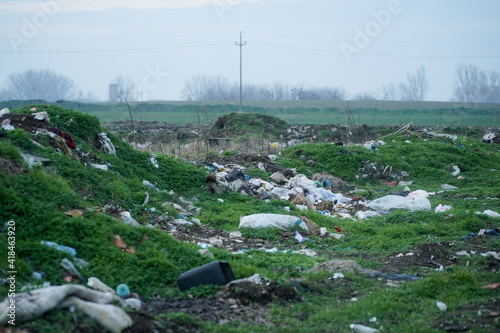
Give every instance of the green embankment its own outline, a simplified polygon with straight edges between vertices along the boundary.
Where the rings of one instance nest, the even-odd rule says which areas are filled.
[[[430,198],[433,208],[442,203],[454,207],[447,213],[395,211],[388,215],[365,220],[331,218],[312,211],[301,212],[293,206],[288,214],[303,215],[324,228],[342,227],[346,236],[340,240],[309,234],[310,241],[298,245],[293,237],[282,240],[282,232],[272,229],[242,230],[243,236],[279,242],[279,250],[298,249],[305,245],[319,254],[316,258],[288,253],[271,253],[251,250],[245,254],[234,254],[222,249],[212,249],[215,259],[229,261],[237,279],[256,273],[285,285],[294,285],[302,301],[294,303],[272,302],[266,309],[268,323],[264,325],[233,322],[225,325],[193,319],[186,315],[170,314],[156,318],[162,322],[174,317],[178,322],[195,323],[205,332],[350,332],[349,323],[362,323],[389,332],[438,332],[441,323],[453,320],[459,328],[463,321],[474,333],[489,329],[477,326],[478,308],[498,311],[499,290],[482,289],[483,285],[498,282],[498,267],[493,258],[481,257],[480,252],[500,249],[500,237],[488,236],[479,243],[464,237],[483,228],[499,227],[499,219],[473,213],[487,209],[500,212],[499,147],[459,136],[456,143],[447,138],[429,138],[426,142],[415,137],[393,135],[384,139],[388,143],[373,152],[360,146],[345,148],[327,144],[303,144],[283,151],[277,162],[304,173],[325,171],[345,178],[349,184],[368,191],[362,195],[374,199],[401,188],[386,187],[375,180],[368,181],[356,178],[357,171],[368,161],[392,166],[396,170],[408,172],[412,190],[440,191],[439,185],[445,183],[457,186],[455,191],[438,193]],[[197,198],[195,205],[202,208],[198,218],[205,224],[228,231],[237,230],[240,216],[256,213],[284,213],[284,206],[292,206],[290,202],[274,199],[267,202],[231,192],[218,196],[205,191],[205,169],[162,155],[157,156],[158,168],[148,161],[148,153],[136,151],[113,135],[109,135],[117,150],[116,157],[96,149],[96,135],[102,131],[97,117],[54,106],[40,106],[41,111],[47,111],[53,125],[74,138],[80,153],[89,153],[88,161],[108,165],[108,171],[91,168],[86,164],[56,152],[47,138],[40,140],[42,147],[33,143],[34,134],[17,129],[0,138],[0,162],[11,167],[0,169],[0,222],[15,221],[17,288],[36,282],[30,278],[34,271],[46,273],[42,279],[55,285],[64,284],[60,260],[70,255],[42,246],[39,241],[52,241],[75,248],[78,256],[90,263],[79,271],[86,277],[95,276],[113,288],[123,282],[147,301],[155,295],[187,298],[212,296],[218,288],[200,287],[180,293],[175,282],[180,273],[212,260],[199,255],[196,245],[179,242],[161,230],[149,227],[151,216],[146,210],[155,207],[155,216],[179,214],[171,206],[161,207],[164,202],[178,202],[178,195]],[[468,249],[471,257],[459,258],[441,272],[427,266],[407,266],[401,273],[422,276],[421,280],[403,283],[398,287],[389,287],[381,281],[351,271],[341,280],[329,280],[329,272],[307,273],[307,269],[332,258],[354,259],[366,268],[380,269],[388,255],[411,252],[414,246],[438,242],[448,245],[442,249],[452,257],[454,251]],[[89,330],[97,330],[96,323],[61,309],[30,323],[18,326],[35,331],[69,332],[77,320],[88,320]],[[143,226],[132,227],[105,214],[102,207],[111,202],[130,212]],[[29,167],[22,162],[20,151],[51,159],[50,168]],[[7,232],[0,233],[0,268],[8,271]],[[113,235],[119,235],[136,250],[135,254],[123,252],[113,244]],[[70,208],[84,211],[83,218],[71,217],[65,214]],[[452,164],[461,167],[463,180],[452,176]],[[445,312],[437,309],[436,301],[445,302],[449,309]],[[500,330],[500,323],[491,319],[489,324],[492,331]],[[142,183],[143,179],[155,183],[158,192]],[[0,296],[5,297],[9,288],[4,284],[0,289]],[[23,107],[16,113],[28,113],[28,107]],[[143,205],[147,191],[150,204]],[[354,247],[352,251],[334,251]],[[270,175],[260,171],[261,178]],[[376,316],[374,324],[368,321]]]

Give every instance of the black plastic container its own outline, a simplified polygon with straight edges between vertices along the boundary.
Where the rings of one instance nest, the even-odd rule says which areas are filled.
[[[228,262],[220,261],[215,261],[190,270],[180,275],[177,279],[177,283],[181,291],[187,290],[187,289],[201,285],[224,285],[235,279],[234,275]]]

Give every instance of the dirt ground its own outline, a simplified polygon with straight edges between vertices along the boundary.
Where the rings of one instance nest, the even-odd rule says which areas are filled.
[[[217,295],[208,299],[191,299],[159,298],[146,302],[144,311],[134,312],[133,317],[136,322],[127,332],[150,332],[153,327],[159,332],[203,332],[195,325],[168,320],[160,324],[154,321],[152,316],[170,312],[183,312],[200,319],[222,324],[244,322],[254,325],[266,325],[268,321],[266,314],[267,309],[266,304],[272,301],[291,304],[301,301],[297,293],[316,290],[319,286],[311,286],[296,278],[288,288],[274,283],[256,285],[252,283],[229,287],[223,286]],[[441,266],[450,267],[454,265],[466,265],[466,258],[455,255],[459,244],[452,242],[427,242],[415,246],[408,252],[392,254],[384,258],[378,258],[375,254],[362,253],[355,251],[330,251],[317,253],[329,259],[333,258],[348,260],[359,258],[371,260],[380,260],[383,264],[379,271],[388,274],[374,277],[388,288],[394,288],[405,282],[394,277],[398,274],[403,274],[409,268],[424,271],[418,275],[425,275]],[[462,310],[449,313],[445,320],[437,321],[434,325],[436,329],[453,332],[468,331],[473,328],[480,329],[489,327],[497,320],[500,309],[500,301],[493,299],[486,304],[473,304]],[[257,239],[231,238],[227,232],[204,226],[202,227],[179,228],[173,236],[181,241],[194,243],[215,238],[222,240],[222,247],[230,251],[237,251],[242,249],[279,247],[285,241],[293,237],[292,233],[283,232],[281,241],[267,242]],[[363,296],[359,291],[351,287],[351,282],[348,278],[323,281],[321,288],[341,288],[346,291],[341,295],[342,300]],[[467,238],[463,240],[467,251],[484,251],[493,250],[489,246],[493,238],[489,236]],[[500,261],[488,256],[483,270],[500,270]],[[460,249],[464,250],[464,244],[460,244]]]

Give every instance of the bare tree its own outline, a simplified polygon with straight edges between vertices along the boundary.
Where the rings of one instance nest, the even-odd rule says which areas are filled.
[[[239,98],[239,89],[236,83],[230,83],[228,79],[221,76],[214,76],[212,77],[199,75],[193,77],[185,82],[182,92],[184,98],[190,101],[202,101],[225,100],[235,100]]]
[[[485,72],[481,70],[480,75],[479,94],[479,101],[486,103],[500,103],[500,73],[495,71]]]
[[[470,103],[474,103],[479,101],[480,77],[480,70],[476,66],[472,65],[459,65],[456,69],[455,86],[453,92],[453,99],[456,101]]]
[[[40,70],[30,69],[29,70],[12,73],[8,76],[7,85],[5,92],[5,96],[7,96],[11,99],[24,100],[28,100],[39,99],[51,102],[59,100],[70,100],[75,97],[76,89],[74,82],[69,78],[61,74],[59,74],[49,69]]]
[[[132,107],[131,105],[133,101],[136,101],[137,91],[135,85],[130,77],[125,77],[122,75],[120,75],[114,80],[118,87],[117,90],[117,95],[116,102],[121,105],[125,106],[129,114],[131,123],[133,141],[135,144],[135,135],[134,120],[132,111]]]
[[[355,100],[360,100],[375,101],[377,100],[377,96],[376,98],[375,94],[368,92],[362,92],[364,93],[359,93],[355,95],[350,99]]]
[[[415,74],[407,73],[407,83],[400,83],[401,98],[402,100],[411,101],[422,101],[425,97],[428,92],[429,88],[428,79],[427,81],[425,67],[421,66]]]
[[[342,100],[347,98],[347,94],[344,89],[336,88],[306,88],[302,85],[290,86],[283,82],[276,82],[270,85],[262,84],[254,84],[248,83],[243,86],[243,95],[246,100],[317,100],[321,99],[326,100]],[[187,101],[230,100],[237,100],[239,97],[239,85],[235,83],[231,83],[227,79],[220,76],[195,76],[186,81],[182,91],[183,96]]]
[[[138,92],[134,83],[130,77],[126,77],[120,74],[115,80],[118,87],[117,92],[117,101],[123,103],[129,103],[137,100]]]
[[[495,71],[486,72],[473,65],[459,65],[456,69],[456,74],[452,100],[453,101],[468,103],[500,103],[500,73]]]
[[[400,89],[398,85],[393,83],[389,83],[389,84],[383,86],[382,89],[383,99],[386,100],[391,100],[393,101],[400,100],[401,96],[401,94]]]

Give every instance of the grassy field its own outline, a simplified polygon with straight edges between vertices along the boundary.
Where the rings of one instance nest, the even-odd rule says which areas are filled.
[[[296,289],[299,300],[259,305],[266,314],[267,324],[233,321],[223,324],[182,313],[171,313],[154,316],[160,330],[175,321],[179,326],[171,331],[184,332],[186,327],[195,325],[199,332],[239,333],[254,332],[352,332],[348,324],[362,323],[386,332],[438,332],[447,327],[466,328],[472,332],[499,332],[499,318],[488,314],[500,312],[500,289],[484,289],[485,285],[497,282],[500,265],[492,256],[484,257],[481,253],[500,249],[500,236],[468,236],[481,230],[499,227],[499,218],[481,214],[486,208],[500,213],[499,187],[500,183],[498,146],[463,137],[453,141],[447,138],[429,138],[426,142],[417,136],[393,135],[384,139],[388,144],[371,151],[360,146],[342,147],[330,144],[302,144],[284,150],[276,162],[308,175],[323,171],[342,177],[352,186],[364,191],[362,196],[372,200],[403,188],[390,187],[374,178],[355,177],[366,160],[407,172],[411,190],[422,189],[436,194],[429,197],[432,209],[413,212],[401,209],[365,220],[325,216],[316,210],[301,211],[288,201],[276,199],[262,200],[233,191],[218,195],[206,191],[206,169],[163,155],[157,155],[158,168],[148,161],[149,153],[136,150],[113,134],[108,135],[116,147],[116,155],[106,154],[97,144],[95,136],[102,131],[97,118],[83,113],[45,105],[42,110],[48,112],[52,125],[72,136],[79,150],[80,159],[58,152],[49,137],[22,130],[8,131],[0,140],[0,222],[15,221],[15,244],[16,288],[49,281],[53,285],[65,284],[63,271],[59,264],[63,258],[74,260],[72,256],[40,244],[41,240],[52,241],[75,248],[79,256],[90,264],[78,270],[85,277],[97,277],[112,288],[125,283],[146,302],[161,296],[194,301],[215,296],[219,288],[198,287],[180,292],[175,279],[185,271],[215,260],[229,261],[236,278],[245,278],[257,273],[279,284]],[[168,221],[178,217],[179,211],[164,202],[173,202],[183,205],[180,195],[186,198],[197,197],[196,206],[203,208],[196,215],[205,227],[227,231],[238,230],[240,216],[257,213],[284,213],[284,208],[289,206],[288,214],[306,217],[318,225],[333,230],[336,225],[344,230],[344,238],[322,237],[315,233],[306,234],[308,241],[300,244],[285,232],[275,229],[241,229],[244,240],[274,241],[279,250],[306,248],[318,252],[317,258],[289,253],[270,253],[249,248],[247,253],[235,254],[223,248],[212,248],[215,259],[200,256],[198,245],[179,241],[161,229]],[[411,264],[392,266],[398,274],[418,275],[419,279],[388,285],[388,279],[378,279],[355,271],[345,272],[344,279],[331,279],[333,271],[308,272],[310,268],[333,258],[354,260],[365,268],[383,270],[387,262],[417,257],[409,254],[433,246],[439,249],[432,259],[446,266],[440,271],[436,265]],[[17,328],[37,332],[81,332],[84,326],[86,331],[101,332],[99,325],[77,312],[58,310],[27,323],[16,323]],[[142,226],[135,227],[121,222],[103,208],[107,204],[114,204],[131,213]],[[19,153],[28,153],[51,159],[50,168],[26,165]],[[0,232],[0,269],[8,271],[8,233]],[[124,252],[113,244],[113,235],[119,235],[135,248],[135,253]],[[95,160],[110,167],[107,171],[89,167]],[[84,214],[81,218],[64,214],[71,209],[80,209]],[[441,213],[433,211],[440,204],[452,206],[449,211]],[[31,274],[36,271],[45,273],[41,281],[34,281]],[[270,173],[257,169],[260,179],[269,180]],[[6,297],[9,285],[0,285],[0,297]],[[441,191],[444,183],[456,186],[455,191]],[[435,305],[438,301],[447,304],[447,311],[442,311]],[[454,165],[460,168],[460,178],[452,175]],[[158,191],[144,184],[143,179],[154,183]],[[469,256],[459,257],[456,251],[466,251]],[[29,113],[27,107],[15,112]],[[144,203],[148,192],[149,203]]]
[[[337,101],[244,101],[243,111],[250,113],[262,113],[280,118],[290,123],[303,124],[336,124],[345,125],[349,123],[355,126],[364,125],[399,125],[413,122],[414,125],[439,126],[498,126],[500,122],[500,104],[470,104],[446,102],[410,102],[388,101],[351,101],[347,102]],[[170,123],[193,123],[212,124],[220,115],[239,111],[238,102],[189,102],[173,101],[171,102],[149,102],[133,104],[131,109],[135,121],[160,121]],[[63,107],[78,110],[98,117],[101,122],[129,121],[130,117],[126,107],[111,103],[81,103],[64,101],[56,104]],[[41,105],[43,101],[12,101],[0,103],[0,107],[20,107],[27,104],[34,105]]]

